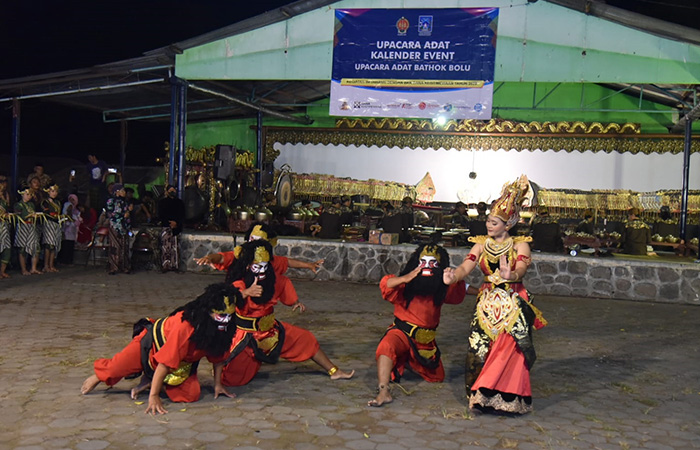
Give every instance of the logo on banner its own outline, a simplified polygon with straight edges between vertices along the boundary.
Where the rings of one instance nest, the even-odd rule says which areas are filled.
[[[405,36],[410,26],[410,25],[409,21],[404,17],[402,17],[396,22],[396,26],[398,33],[399,36]]]
[[[419,16],[418,21],[419,36],[431,36],[433,29],[433,15],[428,15],[426,16]]]

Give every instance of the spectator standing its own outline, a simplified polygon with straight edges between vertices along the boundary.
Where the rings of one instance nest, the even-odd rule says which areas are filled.
[[[178,237],[183,228],[185,216],[185,206],[183,201],[177,197],[177,191],[175,186],[168,184],[166,187],[165,197],[160,200],[158,204],[158,216],[161,222],[163,228],[161,234],[161,268],[162,272],[166,272],[170,270],[177,271],[179,268],[179,246]]]
[[[51,177],[45,173],[44,165],[40,162],[36,162],[32,173],[29,174],[27,178],[27,184],[29,185],[33,177],[38,177],[40,184],[39,189],[47,189],[52,183]]]
[[[81,214],[78,203],[78,197],[74,194],[70,194],[62,209],[62,214],[68,218],[63,224],[62,228],[63,232],[63,239],[58,257],[61,264],[73,264],[73,259],[75,247],[75,243],[77,239],[79,227],[82,221]]]
[[[114,195],[108,199],[106,207],[106,214],[109,221],[109,243],[110,247],[109,260],[109,274],[114,275],[119,271],[126,273],[130,273],[129,240],[131,232],[131,225],[130,221],[131,207],[125,199],[126,193],[123,184],[114,184],[113,189]]]
[[[88,154],[88,163],[86,167],[89,175],[88,206],[98,210],[101,208],[102,204],[101,200],[104,195],[106,177],[108,172],[108,168],[105,162],[99,160],[94,154]]]

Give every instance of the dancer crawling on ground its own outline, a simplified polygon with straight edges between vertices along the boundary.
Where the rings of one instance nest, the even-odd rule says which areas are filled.
[[[221,364],[216,364],[226,359],[236,328],[231,320],[235,311],[235,303],[241,302],[241,293],[227,282],[209,285],[199,297],[174,311],[170,316],[158,320],[142,319],[134,326],[135,337],[125,348],[110,359],[97,359],[94,364],[95,373],[85,380],[81,389],[81,394],[88,394],[102,381],[111,387],[124,377],[133,378],[143,372],[142,383],[131,391],[131,397],[135,399],[139,393],[150,385],[150,392],[146,414],[167,413],[160,398],[161,389],[165,386],[165,392],[172,402],[193,402],[199,400],[201,388],[197,376],[197,365],[204,356],[214,364],[214,397],[221,395],[235,397],[221,385]]]
[[[226,281],[241,291],[242,297],[236,303],[236,318],[237,330],[231,349],[231,354],[225,363],[222,376],[222,384],[229,386],[239,386],[247,384],[258,372],[263,362],[274,364],[281,357],[290,361],[300,362],[311,359],[324,369],[332,379],[350,379],[355,371],[345,372],[332,363],[320,347],[318,342],[311,332],[287,323],[276,320],[274,316],[274,306],[280,299],[275,292],[276,274],[269,268],[275,264],[270,243],[264,240],[258,240],[245,243],[235,249],[235,261],[228,269]]]
[[[292,306],[293,310],[299,309],[300,313],[306,310],[305,305],[299,301],[296,291],[291,281],[285,274],[289,267],[296,268],[307,269],[316,273],[323,263],[323,259],[312,262],[307,262],[282,256],[276,255],[271,264],[276,276],[275,293],[281,303]],[[215,253],[207,255],[201,258],[195,258],[195,262],[199,265],[208,265],[217,270],[226,270],[232,265],[236,255],[232,252],[227,252]],[[246,242],[262,239],[268,241],[274,249],[277,243],[277,235],[272,228],[267,224],[258,222],[253,224],[246,233],[245,238]]]
[[[458,304],[462,302],[468,287],[463,281],[448,287],[443,282],[443,271],[449,264],[449,255],[442,247],[432,244],[424,244],[416,249],[399,276],[387,275],[379,282],[383,298],[394,305],[394,321],[382,338],[377,348],[376,353],[378,385],[376,398],[368,402],[368,406],[378,407],[393,402],[389,385],[390,380],[398,383],[407,365],[416,373],[429,382],[440,382],[444,380],[444,371],[435,337],[440,318],[442,304]]]

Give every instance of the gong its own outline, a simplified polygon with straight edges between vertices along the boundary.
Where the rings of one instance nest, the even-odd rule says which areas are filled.
[[[283,172],[279,177],[276,185],[275,194],[277,201],[277,205],[281,207],[287,207],[291,205],[293,195],[292,188],[292,182],[291,175],[287,172]]]

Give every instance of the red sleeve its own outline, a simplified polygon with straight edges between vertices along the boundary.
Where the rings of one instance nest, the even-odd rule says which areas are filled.
[[[167,333],[164,329],[166,342],[154,355],[154,359],[159,363],[173,369],[178,367],[181,361],[183,361],[188,354],[190,343],[189,339],[194,330],[190,323],[186,321],[182,321],[182,313],[167,318],[169,323],[166,324],[167,328]]]
[[[466,293],[466,284],[463,280],[449,286],[445,299],[444,304],[458,304],[462,303],[465,297]]]
[[[276,276],[279,276],[285,274],[289,266],[288,258],[283,256],[274,256],[272,262],[272,266]]]
[[[232,283],[233,287],[237,288],[240,291],[246,289],[245,281],[243,280],[237,280]]]
[[[403,302],[403,295],[404,285],[402,284],[394,288],[388,288],[387,283],[389,279],[395,277],[395,275],[391,274],[383,277],[380,283],[380,288],[383,298],[393,304],[394,304],[398,301]]]
[[[221,264],[214,264],[214,267],[218,270],[223,271],[228,269],[231,264],[235,261],[235,256],[233,251],[229,251],[231,252],[222,252],[218,253],[223,257]]]

